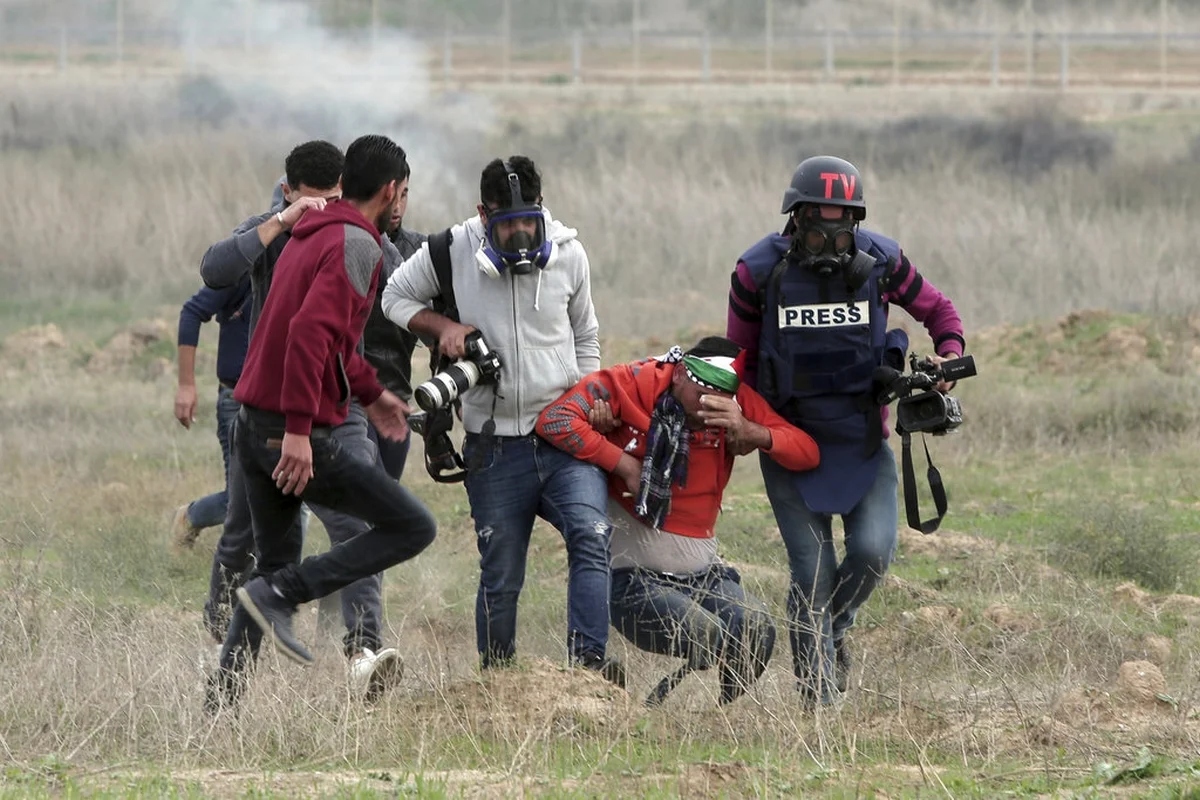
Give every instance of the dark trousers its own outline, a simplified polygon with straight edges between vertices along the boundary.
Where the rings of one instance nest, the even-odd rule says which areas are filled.
[[[210,580],[209,597],[205,604],[204,617],[206,628],[219,641],[224,641],[230,620],[234,590],[249,578],[254,561],[254,537],[249,500],[247,496],[243,468],[238,458],[231,458],[228,483],[230,498],[224,530],[215,549]],[[335,630],[339,614],[345,629],[343,644],[347,657],[365,649],[379,650],[382,646],[382,575],[372,575],[354,582],[343,590],[328,595],[321,600],[319,621],[331,631]],[[375,445],[376,436],[361,407],[353,403],[344,423],[332,429],[331,435],[348,455],[378,466],[382,453]],[[312,512],[322,522],[332,546],[359,535],[370,527],[366,522],[324,506],[312,505]],[[303,537],[303,531],[299,528],[288,535]],[[389,444],[403,445],[407,452],[407,441]]]
[[[382,466],[386,473],[395,480],[401,480],[405,468],[411,443],[411,434],[402,441],[393,441],[380,436],[373,426],[369,426],[369,433],[371,440],[375,443]]]
[[[283,417],[244,407],[234,431],[234,453],[241,466],[252,518],[258,561],[254,574],[265,576],[289,603],[298,605],[324,596],[356,581],[381,572],[422,552],[435,538],[437,524],[423,503],[374,464],[349,455],[327,429],[315,428],[311,436],[314,475],[300,497],[282,494],[271,476],[280,459],[283,430]],[[301,502],[318,504],[365,521],[371,526],[362,533],[336,544],[328,552],[299,561],[303,539],[298,524]],[[221,657],[222,669],[237,670],[256,655],[263,634],[240,606],[234,612]]]
[[[649,652],[685,658],[693,669],[706,669],[718,664],[723,666],[723,681],[748,686],[761,675],[773,651],[776,631],[766,606],[742,588],[740,576],[734,568],[719,562],[705,571],[689,575],[675,575],[640,569],[625,568],[613,570],[611,607],[613,626],[638,647]]]

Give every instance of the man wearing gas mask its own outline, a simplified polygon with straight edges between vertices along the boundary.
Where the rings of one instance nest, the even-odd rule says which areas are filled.
[[[873,377],[880,366],[902,360],[908,343],[903,331],[887,331],[888,305],[896,303],[927,328],[937,352],[936,363],[961,355],[965,347],[962,323],[952,302],[916,271],[896,241],[859,227],[866,214],[861,176],[851,162],[822,155],[801,161],[785,193],[781,212],[789,217],[782,233],[767,235],[742,255],[731,278],[727,336],[747,349],[746,380],[787,420],[808,432],[820,447],[821,463],[815,470],[791,471],[769,458],[759,458],[764,482],[790,561],[788,607],[794,670],[805,705],[830,704],[847,688],[851,662],[846,636],[858,610],[882,579],[894,555],[898,529],[897,470],[887,439],[886,410],[874,403]],[[839,564],[832,538],[832,515],[841,515],[845,532],[845,557]]]
[[[383,294],[383,311],[393,322],[436,344],[442,355],[463,361],[463,368],[446,371],[456,378],[430,383],[431,393],[416,392],[423,408],[460,401],[465,435],[462,455],[467,471],[465,484],[476,529],[481,571],[476,608],[477,645],[483,669],[510,665],[516,654],[517,602],[524,580],[529,543],[536,516],[548,520],[564,537],[568,557],[567,650],[572,664],[598,671],[621,685],[625,679],[619,664],[606,657],[609,622],[609,553],[611,528],[607,515],[607,480],[603,471],[540,440],[534,431],[538,414],[583,376],[600,368],[598,326],[591,297],[588,258],[574,231],[555,219],[542,205],[541,177],[530,159],[514,155],[506,161],[495,159],[482,171],[477,213],[449,230],[448,273],[457,307],[457,321],[428,307],[435,298],[445,298],[430,241],[394,272]],[[479,360],[484,369],[465,368],[470,359]]]

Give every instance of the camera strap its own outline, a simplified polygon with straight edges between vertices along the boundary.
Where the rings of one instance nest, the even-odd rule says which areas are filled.
[[[455,450],[448,433],[453,429],[454,413],[451,409],[445,409],[431,416],[431,423],[425,430],[425,458],[427,471],[434,481],[441,483],[452,483],[464,481],[467,474],[467,466],[459,453]],[[429,235],[427,242],[431,261],[439,287],[439,295],[431,300],[431,309],[457,322],[459,316],[454,290],[450,247],[453,241],[452,229],[448,229]],[[426,342],[430,349],[430,372],[435,375],[445,369],[449,362],[440,352],[436,342]]]
[[[924,534],[930,534],[937,530],[947,510],[947,498],[940,473],[931,460],[927,442],[922,434],[922,440],[928,465],[927,478],[937,514],[934,518],[924,521],[920,519],[918,496],[911,447],[911,434],[902,431],[902,468],[903,490],[907,522],[910,527],[920,531]]]

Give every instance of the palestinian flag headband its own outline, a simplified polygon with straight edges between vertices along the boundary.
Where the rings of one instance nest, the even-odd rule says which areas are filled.
[[[672,364],[683,363],[687,376],[694,382],[706,388],[735,395],[739,387],[744,350],[729,338],[710,336],[702,339],[694,346],[685,352],[679,345],[672,346],[667,353],[653,357],[656,361]]]
[[[730,394],[736,394],[740,383],[739,378],[734,366],[734,359],[729,357],[716,355],[705,357],[689,354],[685,354],[682,359],[687,375],[692,381],[705,388]]]

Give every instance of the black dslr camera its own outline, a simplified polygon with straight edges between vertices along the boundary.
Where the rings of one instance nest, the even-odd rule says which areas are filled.
[[[485,384],[498,382],[501,363],[497,354],[489,349],[479,331],[474,331],[465,338],[465,358],[454,362],[415,389],[414,396],[420,408],[431,415],[439,409],[447,408],[463,393],[477,384]]]
[[[915,353],[910,355],[910,372],[907,376],[894,371],[884,383],[880,403],[885,404],[897,398],[896,426],[899,433],[928,433],[934,435],[943,435],[956,429],[963,421],[962,407],[958,399],[937,391],[934,387],[942,381],[953,382],[977,375],[973,356],[965,356],[936,364],[929,359],[920,359]]]

